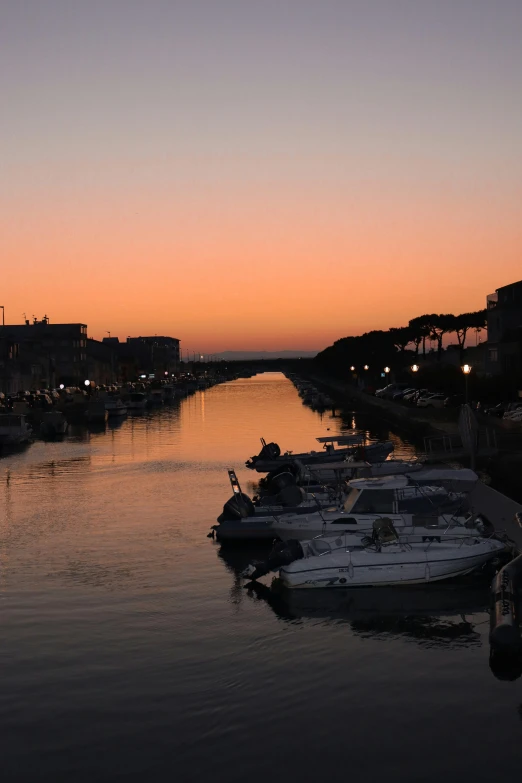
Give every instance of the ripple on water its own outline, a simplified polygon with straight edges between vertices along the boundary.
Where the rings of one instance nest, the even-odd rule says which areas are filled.
[[[266,584],[247,590],[238,574],[253,552],[227,550],[205,537],[231,491],[225,469],[234,465],[245,488],[258,477],[245,469],[244,460],[258,451],[261,436],[295,452],[316,448],[315,437],[342,431],[365,432],[371,440],[392,438],[397,456],[412,457],[414,446],[377,419],[350,409],[322,417],[303,406],[293,386],[279,374],[272,373],[219,386],[167,408],[129,419],[98,434],[76,429],[60,443],[36,443],[23,453],[0,460],[0,520],[3,683],[0,710],[3,743],[2,770],[5,781],[136,781],[212,779],[254,783],[272,778],[313,781],[349,773],[357,779],[397,781],[486,780],[493,768],[500,777],[518,763],[520,730],[516,689],[491,677],[487,657],[487,584],[402,592],[283,593]]]

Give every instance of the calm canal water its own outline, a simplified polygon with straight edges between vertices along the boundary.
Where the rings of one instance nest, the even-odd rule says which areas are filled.
[[[346,428],[395,439],[398,456],[410,456],[413,448],[383,426],[349,410],[336,419],[304,408],[292,384],[276,372],[228,383],[97,434],[77,429],[62,443],[35,443],[26,452],[0,460],[0,513],[2,640],[0,706],[2,779],[6,781],[200,781],[324,780],[330,776],[393,781],[488,780],[516,771],[522,756],[521,684],[496,681],[488,669],[488,585],[346,592],[300,591],[284,596],[262,586],[255,593],[245,590],[238,574],[252,552],[224,548],[206,537],[230,492],[225,468],[235,466],[247,492],[255,476],[242,467],[245,459],[258,451],[260,435],[295,450],[314,448],[314,437]]]

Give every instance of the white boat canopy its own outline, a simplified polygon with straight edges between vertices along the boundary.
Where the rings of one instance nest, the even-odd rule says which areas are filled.
[[[376,478],[366,478],[354,479],[348,482],[348,487],[359,489],[383,490],[388,489],[401,489],[409,485],[411,478],[411,483],[415,484],[421,481],[435,482],[446,481],[451,481],[474,482],[478,481],[478,477],[476,473],[469,469],[442,469],[434,468],[414,472],[410,475],[406,474],[393,475]]]
[[[460,469],[442,468],[427,468],[416,472],[411,475],[412,481],[452,481],[475,482],[479,480],[478,476],[473,470],[465,468]]]
[[[345,460],[343,461],[326,463],[322,464],[314,464],[306,466],[310,473],[316,473],[336,471],[352,471],[355,469],[372,467],[370,463],[363,461],[353,461]]]
[[[335,435],[337,436],[323,437],[317,437],[316,440],[320,443],[335,443],[339,445],[359,445],[365,442],[365,437],[361,435],[353,435],[347,436]]]

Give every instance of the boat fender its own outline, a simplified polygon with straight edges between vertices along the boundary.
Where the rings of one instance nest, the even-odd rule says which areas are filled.
[[[492,607],[490,615],[490,645],[497,650],[501,650],[505,652],[517,652],[522,651],[522,643],[518,621],[517,603],[518,598],[513,576],[508,565],[501,569],[493,581],[492,590]]]

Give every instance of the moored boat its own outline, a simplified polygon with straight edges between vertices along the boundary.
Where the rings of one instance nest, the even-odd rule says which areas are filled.
[[[64,435],[67,431],[68,427],[68,423],[63,413],[58,410],[43,412],[40,419],[40,435],[45,438],[55,438]]]
[[[111,398],[109,397],[105,399],[105,408],[109,416],[109,417],[118,416],[123,416],[127,414],[127,408],[122,401],[118,398]]]
[[[455,492],[452,488],[460,484],[468,491],[479,478],[471,470],[431,469],[415,472],[413,476],[405,475],[384,476],[377,479],[357,479],[347,482],[348,492],[343,503],[297,515],[290,513],[280,515],[271,525],[274,536],[283,540],[293,539],[306,540],[319,535],[346,533],[350,535],[350,545],[356,546],[371,529],[375,520],[383,516],[389,518],[402,534],[411,533],[414,527],[426,531],[420,535],[443,535],[454,534],[457,529],[460,535],[473,535],[477,527],[486,524],[485,519],[476,517],[470,510],[466,492]],[[452,489],[445,488],[442,483],[448,483]]]
[[[262,447],[260,452],[245,463],[248,468],[261,472],[268,472],[276,469],[290,460],[298,460],[305,465],[325,464],[331,462],[336,462],[348,458],[353,458],[366,461],[371,463],[384,461],[388,455],[392,452],[394,447],[391,441],[372,443],[366,443],[363,436],[334,436],[330,437],[320,437],[315,439],[325,447],[323,451],[313,451],[295,454],[288,452],[282,454],[279,445],[275,443],[268,443],[261,438]]]
[[[107,420],[108,416],[108,412],[106,408],[104,399],[91,399],[88,404],[85,414],[87,421],[92,424],[104,424]]]
[[[125,403],[126,409],[134,411],[144,410],[147,406],[147,397],[145,393],[137,392],[132,392],[129,396]]]
[[[290,588],[312,588],[366,586],[377,586],[426,583],[453,578],[473,571],[506,551],[506,544],[490,536],[457,537],[441,540],[436,537],[423,540],[414,540],[407,536],[400,536],[390,520],[384,518],[375,522],[373,530],[364,547],[355,549],[348,547],[343,536],[318,538],[304,542],[294,541],[279,545],[279,551],[272,554],[269,562],[251,564],[243,573],[243,577],[254,580],[278,568],[283,585]]]
[[[0,447],[11,448],[31,441],[32,430],[28,423],[24,414],[4,413],[0,415]]]

